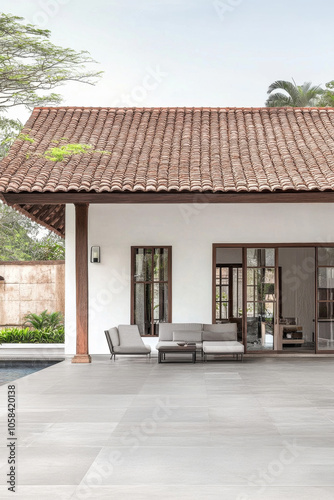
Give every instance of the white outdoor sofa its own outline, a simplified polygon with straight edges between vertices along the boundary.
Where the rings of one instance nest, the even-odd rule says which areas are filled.
[[[114,356],[114,362],[116,359],[116,355],[146,355],[151,356],[151,347],[144,344],[137,325],[119,325],[118,328],[114,327],[104,331],[111,354],[111,361]]]
[[[173,346],[182,341],[191,342],[195,342],[197,350],[204,356],[206,362],[209,355],[231,355],[237,359],[243,360],[244,350],[244,345],[237,341],[237,323],[211,324],[186,323],[159,323],[159,341],[156,347],[158,349],[164,346]]]

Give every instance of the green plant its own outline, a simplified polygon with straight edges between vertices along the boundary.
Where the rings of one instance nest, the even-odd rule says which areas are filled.
[[[32,330],[28,327],[22,329],[18,328],[9,328],[5,329],[0,332],[0,344],[7,343],[64,343],[64,328],[65,327],[61,326],[57,328],[53,328],[49,327],[38,330]]]
[[[41,314],[28,313],[24,318],[25,321],[24,326],[32,327],[36,330],[48,329],[55,329],[63,326],[63,317],[61,312],[57,312],[49,313],[46,309]]]
[[[91,150],[92,150],[92,146],[87,144],[68,144],[59,147],[55,147],[51,148],[44,153],[44,157],[47,159],[55,162],[62,161],[67,157],[75,155],[82,154]]]
[[[20,139],[28,142],[33,143],[36,141],[27,134],[20,133],[17,137],[17,139]]]
[[[279,80],[272,83],[269,87],[267,93],[269,97],[266,102],[266,107],[307,107],[318,106],[319,99],[323,96],[324,90],[319,86],[312,86],[312,82],[306,82],[302,85],[297,85],[293,79],[293,82]]]

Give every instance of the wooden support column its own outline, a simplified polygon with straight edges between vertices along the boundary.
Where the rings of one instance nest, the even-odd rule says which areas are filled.
[[[72,363],[91,363],[91,358],[88,352],[88,208],[89,204],[75,204],[75,237],[76,245],[75,249],[76,257],[76,354],[72,359]]]

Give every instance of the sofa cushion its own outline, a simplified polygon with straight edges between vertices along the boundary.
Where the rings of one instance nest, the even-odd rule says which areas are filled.
[[[111,342],[112,342],[113,347],[116,347],[120,345],[119,338],[118,329],[115,327],[113,327],[108,330]]]
[[[238,342],[232,341],[226,341],[224,342],[203,342],[203,352],[206,354],[244,354],[244,345]]]
[[[119,346],[113,349],[116,354],[147,354],[151,352],[151,350],[150,346],[147,346],[143,344],[142,346],[134,345],[136,346]]]
[[[202,333],[203,332],[199,331],[175,330],[177,331],[173,331],[173,341],[184,341],[201,342],[202,340]]]
[[[237,323],[224,323],[222,324],[203,324],[203,341],[237,341]]]
[[[202,324],[192,323],[159,323],[159,340],[162,341],[172,341],[173,339],[173,332],[176,331],[182,330],[189,331],[201,331],[202,329]]]
[[[226,335],[228,336],[227,340],[229,340],[230,334],[226,333],[210,331],[203,331],[203,341],[225,341],[226,339]]]
[[[120,340],[119,345],[123,347],[130,346],[144,346],[144,344],[140,335],[139,330],[137,325],[118,325],[119,339]]]

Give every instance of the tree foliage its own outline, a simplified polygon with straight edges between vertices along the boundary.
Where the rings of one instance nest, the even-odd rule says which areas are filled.
[[[269,96],[266,102],[266,107],[307,107],[318,106],[321,98],[325,92],[320,86],[313,86],[311,82],[306,82],[300,86],[293,82],[280,80],[271,84],[268,89],[267,93]]]
[[[334,80],[330,82],[326,83],[325,87],[326,87],[322,96],[321,97],[318,105],[324,107],[334,107]]]
[[[95,63],[86,50],[77,52],[71,49],[57,46],[50,42],[50,30],[41,29],[29,24],[22,24],[23,18],[0,12],[0,113],[4,113],[9,109],[16,106],[23,106],[31,110],[34,106],[49,105],[58,105],[62,99],[61,94],[52,91],[68,82],[79,82],[94,85],[103,72],[85,69],[87,64]],[[22,125],[19,121],[9,119],[1,114],[0,119],[0,157],[4,157]]]
[[[4,157],[7,153],[12,143],[15,139],[24,125],[19,121],[21,120],[10,119],[0,115],[0,159]]]
[[[8,206],[1,203],[0,206],[0,261],[14,261],[19,260],[23,261],[46,260],[63,260],[65,257],[65,251],[63,239],[47,229],[42,229],[40,225]]]
[[[40,29],[30,24],[22,25],[23,18],[2,13],[0,17],[0,109],[21,105],[31,108],[37,105],[56,104],[61,103],[61,95],[50,91],[70,81],[75,81],[90,84],[95,84],[102,72],[89,71],[84,68],[86,64],[95,62],[86,51],[77,52],[68,48],[63,48],[52,44],[49,40],[51,34],[49,30]]]

